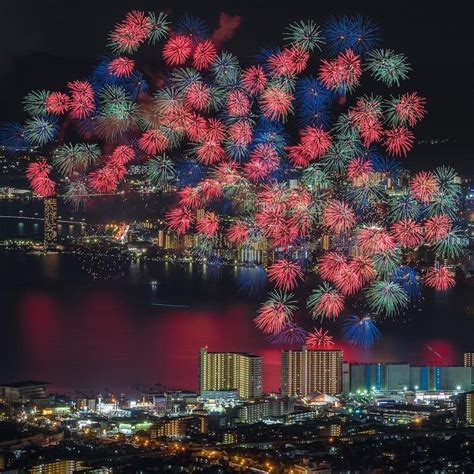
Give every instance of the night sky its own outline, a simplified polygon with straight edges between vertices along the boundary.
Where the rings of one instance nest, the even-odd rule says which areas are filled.
[[[473,121],[472,92],[473,50],[471,16],[467,11],[460,9],[462,2],[376,1],[290,1],[278,3],[263,0],[241,1],[201,2],[130,0],[79,0],[75,1],[53,0],[2,0],[0,8],[0,111],[0,120],[23,119],[20,102],[23,96],[32,89],[62,89],[68,80],[85,77],[98,58],[106,52],[106,38],[113,25],[132,9],[166,11],[173,16],[186,12],[203,17],[213,29],[218,26],[220,12],[241,16],[241,23],[234,36],[224,47],[242,58],[249,58],[258,47],[281,44],[281,32],[289,22],[303,18],[311,18],[320,23],[330,14],[345,13],[364,13],[379,23],[382,30],[383,46],[405,53],[413,66],[410,80],[402,84],[402,91],[417,90],[428,99],[429,115],[417,131],[418,138],[445,137],[454,139],[466,149],[471,147]]]

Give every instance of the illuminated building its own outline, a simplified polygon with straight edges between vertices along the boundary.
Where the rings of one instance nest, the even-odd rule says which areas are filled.
[[[225,352],[208,352],[207,348],[201,348],[200,353],[200,365],[199,376],[200,390],[201,394],[207,391],[226,390],[237,389],[240,399],[260,398],[262,394],[262,358],[256,355],[247,353]]]
[[[464,355],[464,367],[474,367],[474,352],[465,352]]]
[[[474,392],[469,392],[465,394],[466,416],[466,423],[469,425],[473,425],[474,427]]]
[[[288,396],[306,396],[313,392],[319,392],[331,395],[339,394],[342,390],[342,374],[343,352],[340,350],[308,350],[306,346],[303,346],[302,350],[295,351],[291,350],[282,351],[281,380],[281,386],[282,394]]]
[[[155,439],[163,437],[183,438],[183,437],[195,434],[203,434],[208,432],[208,423],[207,416],[199,415],[186,415],[188,416],[173,417],[160,420],[150,430],[150,435],[151,439]]]
[[[69,460],[58,460],[52,462],[40,464],[36,466],[31,467],[28,471],[29,474],[69,474],[79,472],[88,472],[96,474],[112,474],[112,468],[98,467],[88,469],[83,461]]]
[[[15,402],[19,401],[23,402],[31,400],[46,398],[47,394],[46,393],[47,383],[30,381],[25,381],[23,382],[16,382],[4,385],[0,385],[0,398],[10,402]]]
[[[368,364],[344,363],[344,392],[353,394],[374,391],[404,391],[408,390],[433,391],[447,391],[472,390],[474,381],[474,372],[471,367],[453,366],[412,366],[408,363],[372,363]]]
[[[57,227],[57,198],[44,198],[44,245],[50,245],[56,242],[58,232]]]
[[[254,400],[247,402],[237,410],[237,421],[243,423],[255,423],[259,421],[281,417],[289,413],[294,411],[295,403],[295,399],[281,398],[267,398],[259,400]]]

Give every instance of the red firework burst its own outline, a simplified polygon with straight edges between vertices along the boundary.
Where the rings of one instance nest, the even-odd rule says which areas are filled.
[[[211,92],[209,87],[205,84],[201,82],[194,82],[187,86],[184,95],[184,103],[189,107],[195,110],[200,111],[206,110],[209,105],[211,98]]]
[[[191,55],[192,49],[192,40],[190,37],[182,35],[177,35],[170,38],[163,48],[163,57],[165,61],[168,65],[175,66],[184,64]]]
[[[319,273],[323,279],[327,280],[334,281],[337,276],[343,268],[347,265],[347,261],[344,255],[340,254],[336,252],[330,252],[320,258],[318,262],[318,269]]]
[[[111,157],[111,161],[124,165],[131,161],[135,158],[135,152],[133,148],[128,145],[118,145],[114,150]]]
[[[371,162],[362,158],[358,157],[359,158],[353,158],[349,163],[347,167],[347,174],[349,179],[356,184],[362,184],[368,181],[370,175],[373,171],[373,167]]]
[[[242,146],[246,146],[252,142],[253,134],[253,130],[251,125],[246,121],[239,121],[229,126],[228,132],[230,140],[237,145]]]
[[[236,245],[240,245],[248,239],[250,231],[247,223],[243,221],[237,221],[229,227],[227,234],[227,238],[229,242]]]
[[[128,51],[133,51],[142,43],[143,43],[150,33],[152,29],[152,25],[150,21],[144,13],[139,11],[128,12],[125,18],[121,23],[117,24],[111,34],[111,41],[116,44],[122,49]]]
[[[355,293],[361,289],[363,285],[363,281],[361,277],[354,270],[350,265],[344,265],[340,270],[334,279],[334,283],[336,287],[343,295],[347,296],[351,295]]]
[[[425,221],[424,226],[424,232],[426,241],[430,243],[434,243],[445,237],[451,229],[452,224],[452,220],[448,216],[444,215],[438,215],[430,218]]]
[[[206,140],[211,140],[220,143],[224,140],[226,132],[226,127],[224,123],[220,120],[216,118],[209,118],[207,121],[207,125]]]
[[[185,186],[180,190],[178,194],[180,199],[179,204],[180,206],[192,209],[196,209],[202,205],[202,196],[200,188],[198,187]]]
[[[304,128],[300,132],[300,143],[299,152],[308,162],[316,159],[326,154],[331,145],[332,139],[331,135],[329,133],[318,127],[309,126]]]
[[[416,93],[406,93],[401,96],[395,104],[395,110],[400,123],[407,123],[413,127],[417,123],[425,116],[426,112],[425,106],[426,102],[425,98],[421,97]]]
[[[45,103],[45,107],[48,113],[55,115],[61,115],[70,110],[71,106],[71,101],[70,97],[66,94],[61,92],[51,92],[46,99]]]
[[[207,69],[212,63],[215,59],[217,54],[216,48],[214,44],[211,40],[206,40],[197,44],[197,45],[193,54],[193,66],[195,69],[202,70]]]
[[[361,281],[365,284],[372,280],[376,276],[376,272],[372,261],[369,257],[363,256],[356,256],[351,259],[349,263],[349,267],[357,276]]]
[[[297,284],[297,280],[302,280],[304,276],[300,266],[294,262],[284,259],[282,259],[275,262],[269,267],[267,272],[269,281],[275,284],[277,288],[287,291],[293,289]]]
[[[222,187],[220,183],[215,179],[207,178],[200,183],[200,186],[204,201],[207,201],[218,198],[222,196]]]
[[[333,90],[338,88],[343,83],[344,79],[344,72],[341,67],[337,60],[327,60],[323,59],[319,70],[318,77],[322,84],[327,88]]]
[[[213,140],[207,140],[197,146],[195,150],[196,155],[199,160],[206,165],[209,165],[217,163],[225,157],[225,151],[221,144]]]
[[[71,104],[70,102],[71,117],[79,119],[84,119],[90,116],[94,112],[95,108],[94,91],[92,85],[86,81],[75,81],[67,83],[71,93]]]
[[[244,92],[238,90],[234,90],[229,93],[227,100],[227,110],[229,115],[237,117],[243,117],[247,115],[250,111],[251,105],[250,101],[248,97]]]
[[[30,163],[27,168],[26,175],[34,192],[39,195],[43,197],[48,197],[54,195],[56,183],[50,178],[50,173],[52,169],[51,165],[47,164],[46,159],[38,162]]]
[[[393,238],[403,246],[406,247],[416,247],[420,245],[423,241],[423,228],[420,224],[415,221],[411,219],[405,219],[397,222],[392,225],[390,232]]]
[[[403,127],[399,127],[385,131],[385,136],[384,143],[386,147],[388,153],[393,156],[406,156],[411,149],[413,145],[414,139],[414,134],[409,130]]]
[[[255,66],[251,66],[243,71],[242,76],[242,85],[247,92],[252,95],[256,95],[263,91],[267,82],[267,78],[265,73],[263,69],[259,64]]]
[[[291,323],[293,306],[285,303],[285,298],[281,296],[277,298],[273,298],[265,302],[261,307],[257,316],[254,321],[257,327],[262,330],[265,334],[279,334],[290,321]]]
[[[277,169],[280,163],[280,159],[276,150],[271,144],[258,144],[250,155],[250,160],[245,164],[244,169],[247,176],[254,181],[257,181],[266,177],[273,171]]]
[[[382,228],[374,227],[368,227],[360,230],[357,236],[358,245],[364,254],[371,255],[378,253],[382,253],[394,249],[396,245],[394,240],[390,234]]]
[[[355,215],[351,207],[342,201],[334,200],[329,202],[323,213],[323,224],[332,231],[337,234],[350,230],[355,225]]]
[[[335,318],[340,315],[344,308],[344,296],[337,291],[331,288],[328,288],[321,294],[317,302],[312,309],[313,317],[323,316],[329,318]]]
[[[194,112],[191,112],[188,117],[185,124],[185,130],[189,138],[193,141],[199,142],[204,140],[207,132],[207,123],[206,119],[202,116]]]
[[[410,189],[413,196],[417,199],[425,203],[430,202],[432,198],[439,188],[438,183],[435,176],[432,172],[426,171],[421,171],[412,178],[410,182]]]
[[[277,86],[270,86],[263,91],[260,98],[260,105],[262,113],[265,117],[271,120],[281,120],[285,118],[288,113],[292,110],[292,105],[293,95],[282,88]]]
[[[193,214],[191,210],[184,207],[177,207],[167,212],[165,217],[167,224],[169,228],[175,231],[179,234],[184,234],[191,226],[193,222]]]
[[[116,188],[118,181],[115,171],[112,167],[106,166],[102,168],[92,172],[89,175],[89,183],[92,189],[99,193],[109,193],[113,192]]]
[[[435,289],[438,291],[443,291],[449,289],[455,285],[455,278],[454,273],[450,271],[447,267],[441,266],[437,267],[434,267],[427,270],[424,280],[426,285]]]
[[[340,53],[336,59],[338,65],[342,72],[341,73],[344,83],[351,87],[357,85],[362,74],[362,66],[360,56],[354,53],[351,49],[348,49],[341,53]]]
[[[211,212],[206,212],[203,217],[197,220],[196,227],[197,231],[202,234],[208,237],[213,237],[216,235],[219,228],[219,218],[215,213]]]
[[[167,149],[169,143],[167,137],[159,130],[154,130],[152,129],[145,131],[138,141],[138,145],[146,154],[153,155],[159,153]]]
[[[335,346],[334,339],[327,330],[319,329],[315,328],[314,332],[309,334],[305,340],[305,344],[308,348],[313,350],[316,349],[325,349]]]
[[[134,69],[135,65],[135,60],[125,57],[119,57],[112,60],[108,65],[108,69],[109,73],[118,77],[129,77],[132,73]]]

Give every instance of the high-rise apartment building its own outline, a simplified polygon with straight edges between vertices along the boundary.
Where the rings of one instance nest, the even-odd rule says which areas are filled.
[[[327,394],[333,395],[342,392],[342,374],[343,354],[342,350],[309,350],[305,345],[301,350],[290,350],[282,351],[281,380],[281,390],[283,395],[290,396],[306,396],[311,393],[316,391]]]
[[[240,399],[246,399],[258,398],[262,396],[262,357],[250,353],[230,352],[210,352],[205,348],[201,348],[200,352],[199,373],[200,393],[207,391],[226,390],[237,389]]]
[[[58,233],[57,212],[57,199],[52,197],[44,199],[44,245],[51,245],[55,243],[57,238]]]
[[[474,351],[472,352],[465,352],[464,355],[464,367],[474,367]]]

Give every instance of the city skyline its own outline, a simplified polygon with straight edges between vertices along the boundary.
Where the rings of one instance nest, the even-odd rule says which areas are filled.
[[[194,4],[185,0],[156,4],[148,0],[65,3],[6,0],[0,22],[0,87],[5,92],[0,99],[0,348],[0,472],[37,473],[259,472],[267,474],[329,474],[343,472],[459,472],[474,469],[474,298],[474,192],[472,160],[472,96],[465,92],[473,73],[469,15],[454,4],[414,4],[404,0],[392,7],[373,0],[281,4],[264,0]]]

